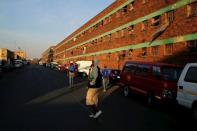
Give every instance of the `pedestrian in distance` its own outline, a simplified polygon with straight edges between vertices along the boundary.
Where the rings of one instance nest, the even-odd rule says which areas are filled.
[[[73,61],[70,62],[69,71],[69,87],[72,88],[74,84],[75,68],[75,67],[73,63]]]
[[[90,110],[91,114],[88,116],[91,118],[98,118],[102,113],[102,111],[98,109],[98,97],[102,84],[102,77],[100,69],[98,65],[99,61],[96,59],[95,58],[92,62],[92,64],[89,75],[88,80],[89,78],[88,87],[86,98],[86,105]]]
[[[105,64],[103,71],[102,69],[102,74],[103,86],[103,90],[105,93],[108,87],[109,81],[110,70],[108,69],[106,65]]]

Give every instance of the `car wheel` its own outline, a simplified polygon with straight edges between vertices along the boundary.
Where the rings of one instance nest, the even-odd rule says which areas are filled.
[[[129,87],[128,86],[124,86],[124,88],[123,92],[125,97],[128,97],[130,93],[129,91]]]
[[[154,94],[150,92],[149,92],[147,96],[147,104],[151,105],[152,103],[153,105],[154,99]]]
[[[85,72],[83,72],[82,76],[85,77],[87,76]]]
[[[193,113],[193,117],[196,121],[197,119],[197,104],[195,104],[192,109]]]

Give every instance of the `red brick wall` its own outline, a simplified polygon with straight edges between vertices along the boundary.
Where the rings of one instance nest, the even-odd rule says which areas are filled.
[[[147,3],[143,4],[141,0],[137,0],[134,4],[134,10],[128,12],[123,14],[119,17],[116,16],[116,13],[111,16],[111,22],[97,28],[93,32],[88,32],[84,35],[74,41],[72,40],[69,44],[62,44],[63,42],[62,40],[61,44],[63,45],[56,49],[56,53],[61,52],[73,46],[90,39],[94,37],[109,31],[131,21],[149,14],[178,1],[179,0],[147,0]],[[116,38],[116,34],[113,33],[110,40],[99,42],[92,44],[93,43],[89,43],[80,47],[74,48],[71,55],[71,50],[64,53],[64,52],[56,56],[56,59],[58,59],[69,58],[69,57],[81,55],[83,51],[83,46],[86,46],[86,53],[91,53],[103,50],[111,49],[131,44],[136,44],[151,41],[153,32],[157,30],[163,25],[165,24],[166,20],[166,14],[161,14],[161,20],[160,25],[156,26],[151,26],[151,19],[148,20],[148,26],[145,31],[141,31],[142,23],[138,23],[138,24],[134,26],[134,31],[131,33],[134,35],[129,35],[127,31],[123,37]],[[154,61],[173,62],[167,59],[172,57],[165,54],[165,45],[161,45],[163,46],[159,46],[159,53],[157,56],[153,56],[151,52],[152,48],[147,48],[147,56],[141,56],[142,52],[142,49],[135,49],[132,53],[132,57],[128,57],[128,51],[124,51],[125,57],[118,60],[118,53],[104,54],[100,56],[96,56],[100,59],[100,66],[102,67],[106,65],[111,68],[117,68],[121,69],[122,65],[126,60],[139,61]],[[197,32],[197,17],[187,17],[187,6],[174,10],[174,19],[172,23],[168,26],[166,30],[162,35],[157,38],[157,40],[182,35],[191,34]],[[104,10],[84,25],[69,36],[64,40],[65,41],[69,39],[73,36],[87,27],[92,23],[96,22],[100,18],[104,16],[109,12],[124,3],[127,0],[118,0]],[[172,56],[180,52],[187,50],[184,42],[182,43],[174,44]],[[86,57],[81,59],[91,60],[94,57]],[[197,3],[193,3],[196,7]],[[119,54],[123,54],[123,52],[119,52]]]

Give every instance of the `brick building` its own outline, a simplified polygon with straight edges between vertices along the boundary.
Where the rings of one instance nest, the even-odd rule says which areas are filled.
[[[42,58],[41,59],[42,63],[48,63],[53,62],[54,48],[54,46],[52,46],[50,47],[42,53]]]
[[[23,51],[15,51],[14,54],[14,58],[17,59],[21,59],[26,60],[26,53]]]
[[[116,1],[70,35],[54,47],[54,61],[61,63],[66,63],[70,61],[87,60],[91,60],[96,56],[100,61],[101,68],[105,65],[112,69],[121,69],[121,68],[125,61],[129,60],[134,61],[159,62],[182,64],[189,62],[197,62],[197,4],[196,0],[116,0]]]

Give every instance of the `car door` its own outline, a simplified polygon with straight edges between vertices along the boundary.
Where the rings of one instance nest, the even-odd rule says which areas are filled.
[[[177,98],[179,103],[190,108],[191,108],[193,101],[197,99],[197,64],[193,65],[187,65],[183,71],[180,78],[178,82],[178,89]]]

